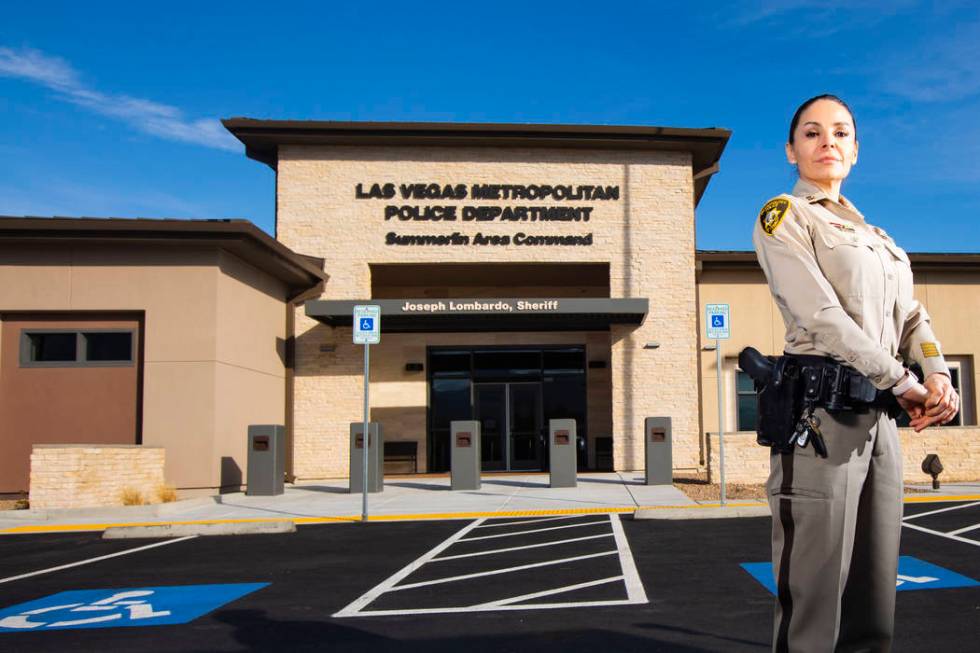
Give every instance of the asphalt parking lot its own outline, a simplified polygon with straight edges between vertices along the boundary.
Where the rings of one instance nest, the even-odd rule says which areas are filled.
[[[199,651],[294,650],[395,651],[596,651],[768,651],[773,595],[748,569],[768,560],[769,518],[662,521],[636,521],[613,513],[546,517],[305,526],[293,534],[187,538],[179,540],[102,540],[97,533],[0,536],[0,650]],[[895,651],[973,651],[980,600],[980,557],[980,502],[907,504],[901,554],[907,573],[900,569]]]

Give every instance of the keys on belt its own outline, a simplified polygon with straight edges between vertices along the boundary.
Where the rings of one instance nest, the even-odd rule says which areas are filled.
[[[813,404],[808,404],[796,426],[794,434],[794,438],[797,445],[804,449],[811,442],[817,455],[824,458],[828,456],[826,445],[821,432],[819,428],[821,419],[813,414],[814,408]]]

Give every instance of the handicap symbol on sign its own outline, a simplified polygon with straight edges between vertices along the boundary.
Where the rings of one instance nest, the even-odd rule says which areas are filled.
[[[64,591],[39,599],[0,609],[0,633],[135,626],[152,626],[186,623],[222,606],[268,585],[268,583],[225,584],[79,590]]]
[[[712,315],[712,327],[724,328],[724,315]]]
[[[361,331],[373,331],[373,318],[361,318],[360,323],[360,327],[359,327]]]

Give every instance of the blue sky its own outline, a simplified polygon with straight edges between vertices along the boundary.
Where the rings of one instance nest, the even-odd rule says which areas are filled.
[[[635,2],[524,2],[484,3],[198,3],[18,3],[5,6],[0,27],[0,214],[226,218],[248,218],[271,233],[274,219],[274,173],[250,159],[216,120],[234,116],[281,119],[619,124],[728,128],[734,133],[697,212],[697,242],[700,249],[751,249],[750,227],[766,198],[790,189],[796,176],[782,154],[789,120],[798,103],[823,91],[841,95],[855,111],[862,157],[842,189],[872,223],[883,227],[911,252],[980,252],[980,5],[975,2],[796,0],[733,3]]]

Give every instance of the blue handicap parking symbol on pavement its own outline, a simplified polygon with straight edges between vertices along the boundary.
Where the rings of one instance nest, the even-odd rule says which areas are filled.
[[[80,590],[62,592],[40,599],[0,609],[0,633],[133,626],[149,626],[186,623],[219,607],[268,585],[268,583],[243,583],[116,589]]]
[[[724,315],[712,315],[712,327],[724,328]]]
[[[980,582],[964,576],[910,556],[900,556],[896,586],[897,591],[920,590],[977,586]],[[768,562],[742,563],[740,566],[744,569],[773,594],[777,593],[772,565],[769,561]]]
[[[373,318],[360,318],[360,325],[359,329],[362,331],[372,331],[374,327],[373,326],[373,322],[374,324]]]

